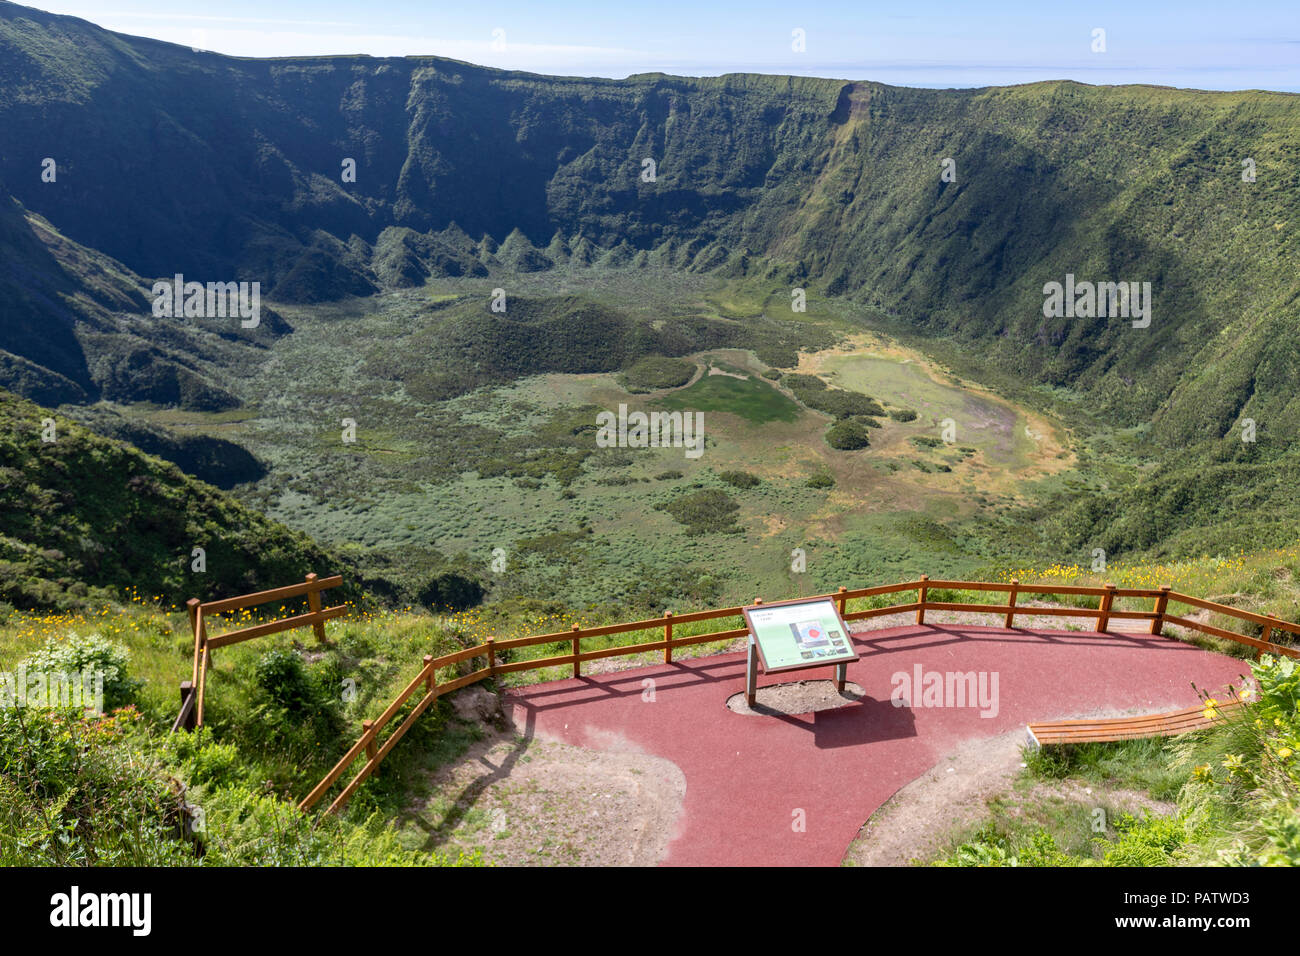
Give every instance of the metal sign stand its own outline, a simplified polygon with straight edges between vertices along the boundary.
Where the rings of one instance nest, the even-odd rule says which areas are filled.
[[[755,707],[756,699],[758,668],[758,656],[756,639],[752,631],[748,637],[747,654],[746,685],[746,699],[747,705],[751,710]],[[848,661],[844,661],[834,665],[834,672],[837,692],[843,695],[847,678]]]
[[[747,652],[746,696],[747,706],[751,709],[755,707],[757,684],[757,669],[758,657],[755,637],[751,631],[749,636]]]

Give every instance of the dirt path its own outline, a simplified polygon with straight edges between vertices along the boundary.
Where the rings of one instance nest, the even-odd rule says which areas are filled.
[[[975,824],[985,816],[987,799],[1008,789],[1023,766],[1020,748],[1026,737],[1022,728],[999,736],[966,742],[925,774],[900,789],[871,816],[845,854],[845,864],[859,866],[906,866],[916,859],[935,857],[953,832]]]
[[[966,742],[923,775],[906,785],[874,812],[844,855],[845,866],[906,866],[938,858],[950,849],[955,837],[981,823],[989,816],[988,803],[995,798],[1003,800],[1015,816],[1026,807],[1046,802],[1071,803],[1087,809],[1102,803],[1135,814],[1144,810],[1158,816],[1174,812],[1174,804],[1161,803],[1138,791],[1115,788],[1093,788],[1076,780],[1042,781],[1017,787],[1017,779],[1025,766],[1020,749],[1026,739],[1022,729],[994,737]]]
[[[412,814],[418,826],[429,834],[426,847],[447,855],[480,850],[485,862],[500,866],[538,865],[653,866],[663,859],[675,831],[686,790],[685,776],[672,762],[611,741],[609,749],[594,750],[529,736],[513,731],[494,731],[452,765],[440,769],[433,778],[436,796]]]

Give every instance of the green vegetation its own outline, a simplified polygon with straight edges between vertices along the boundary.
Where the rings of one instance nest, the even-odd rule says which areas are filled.
[[[599,602],[628,616],[752,595],[1037,565],[1047,579],[1165,583],[1297,618],[1300,568],[1293,553],[1240,554],[1290,546],[1300,525],[1300,347],[1295,340],[1300,102],[1294,96],[1049,83],[974,90],[922,90],[782,76],[559,78],[508,73],[437,58],[242,61],[109,34],[85,22],[0,4],[0,122],[14,144],[44,142],[52,116],[75,130],[58,162],[77,176],[75,194],[39,183],[22,148],[0,157],[0,661],[104,666],[118,718],[6,716],[0,733],[6,773],[0,795],[0,862],[193,862],[347,862],[442,862],[414,836],[385,828],[431,767],[473,736],[439,705],[358,795],[347,819],[311,830],[289,799],[334,759],[423,653],[465,645],[464,610],[490,601],[477,623],[526,630]],[[1294,860],[1294,780],[1273,742],[1291,716],[1261,735],[1223,728],[1188,744],[1202,755],[1137,747],[1075,752],[1069,774],[1109,765],[1180,804],[1176,821],[1117,816],[1100,843],[1071,827],[997,820],[952,857],[959,862],[1187,862],[1212,851],[1236,862]],[[286,584],[309,572],[345,574],[344,600],[433,611],[331,627],[337,645],[307,654],[288,637],[219,655],[209,735],[162,739],[189,644],[180,614],[136,607],[84,617],[126,595],[168,604]],[[595,447],[596,414],[665,390],[644,409],[706,413],[706,454]],[[154,276],[258,280],[266,290],[260,325],[151,315]],[[1042,285],[1065,277],[1153,283],[1153,321],[1043,318]],[[309,144],[365,143],[365,174],[349,185],[323,175]],[[187,145],[184,177],[120,176],[154,150],[158,130]],[[208,836],[192,841],[165,776],[183,778],[207,809]],[[47,634],[26,610],[76,611],[80,637],[63,621]],[[656,184],[636,177],[648,142],[665,158]],[[807,547],[808,577],[794,586],[785,556]],[[956,156],[958,183],[940,182],[935,156]],[[1088,576],[1076,568],[1100,549],[1111,569]],[[933,432],[950,418],[962,444],[950,450]],[[238,115],[234,139],[203,119]],[[1258,181],[1240,182],[1242,156],[1256,159]],[[335,694],[351,678],[361,694],[355,707]]]
[[[795,368],[801,351],[829,346],[835,310],[970,362],[1062,413],[1104,430],[1145,429],[1123,451],[1160,465],[1074,489],[1019,522],[1042,531],[1038,541],[1177,555],[1225,544],[1279,545],[1300,521],[1300,499],[1278,474],[1294,474],[1300,400],[1288,386],[1300,365],[1294,335],[1298,188],[1292,156],[1300,146],[1295,96],[1255,92],[1215,93],[1055,82],[973,90],[921,90],[798,77],[570,79],[513,74],[435,58],[375,63],[351,57],[278,62],[299,79],[290,95],[255,62],[171,50],[9,4],[0,9],[1,121],[14,142],[40,142],[45,115],[83,116],[113,82],[114,124],[85,127],[61,162],[78,170],[79,203],[30,176],[19,152],[0,158],[0,294],[8,308],[0,339],[0,383],[41,402],[146,402],[216,415],[263,397],[247,370],[300,331],[295,303],[377,312],[418,299],[414,322],[392,315],[383,337],[338,328],[335,355],[363,353],[363,368],[385,385],[361,403],[388,413],[544,372],[617,373],[652,355],[671,359],[714,348],[750,349],[766,367]],[[275,308],[254,331],[199,322],[146,321],[150,278],[183,271],[260,280]],[[1151,281],[1156,305],[1149,328],[1109,319],[1044,319],[1042,286],[1069,273],[1088,281]],[[162,182],[114,174],[147,150],[158,122],[197,147],[184,179]],[[322,176],[293,144],[310,141],[376,143],[366,174],[350,185]],[[874,392],[806,387],[799,398],[835,416],[884,417]],[[611,274],[639,276],[648,299],[672,300],[651,316],[583,294]],[[196,101],[239,114],[246,135],[229,144],[194,118]],[[691,399],[707,409],[755,408],[731,383],[706,381]],[[363,394],[325,377],[311,395],[318,411]],[[671,158],[654,184],[635,176],[647,141]],[[188,210],[134,231],[119,228],[159,204]],[[922,172],[951,152],[966,174],[949,184]],[[414,448],[368,445],[366,455],[416,455]],[[702,275],[727,283],[721,292],[696,295]],[[793,287],[809,292],[807,313],[790,310]],[[1240,181],[1243,155],[1258,163],[1258,181]],[[321,366],[287,365],[307,377],[354,363]],[[1246,418],[1258,424],[1258,441],[1240,441]],[[505,312],[491,312],[492,289],[505,291]],[[234,211],[237,229],[204,228]],[[546,475],[569,475],[573,462],[551,462]],[[1147,130],[1137,147],[1114,130]],[[422,117],[413,127],[397,102]],[[436,453],[430,471],[452,467]]]
[[[855,419],[845,419],[836,422],[828,428],[825,437],[827,443],[834,449],[851,451],[866,448],[870,443],[870,436],[867,426]]]
[[[748,353],[747,379],[710,374],[657,407],[733,414],[751,425],[794,424],[804,406],[872,428],[957,420],[985,467],[1043,465],[1017,414],[962,388],[966,374],[1071,427],[1079,474],[1022,481],[946,459],[909,464],[886,433],[871,440],[876,475],[912,476],[974,560],[1066,560],[1079,551],[1172,556],[1285,544],[1300,525],[1300,500],[1291,484],[1300,401],[1286,385],[1298,369],[1290,263],[1296,259],[1296,97],[1055,83],[954,92],[776,76],[602,80],[519,76],[432,57],[380,63],[348,57],[278,62],[298,79],[291,96],[254,62],[171,50],[9,4],[0,9],[1,121],[15,142],[40,142],[44,115],[82,116],[113,81],[114,124],[86,127],[60,163],[79,169],[77,204],[28,175],[22,154],[0,157],[1,384],[44,404],[77,403],[77,419],[237,492],[241,500],[341,551],[352,541],[383,568],[385,551],[474,556],[573,521],[584,500],[620,506],[648,474],[591,454],[584,404],[603,409],[626,388],[677,388],[694,357],[717,349]],[[151,318],[151,278],[179,272],[258,280],[266,292],[260,327]],[[1106,319],[1044,320],[1041,286],[1065,276],[1153,282],[1158,311],[1148,329]],[[831,382],[787,368],[869,326],[945,360],[954,371],[925,384],[884,356],[858,369],[853,355],[823,363]],[[60,545],[63,560],[23,554],[16,601],[46,605],[75,584],[121,579]],[[159,122],[199,147],[183,181],[120,180]],[[322,176],[294,145],[306,141],[375,143],[365,175],[347,185]],[[750,438],[726,421],[708,431],[714,470],[749,466]],[[217,148],[196,101],[238,113],[247,135]],[[590,376],[580,401],[543,401],[538,376]],[[647,140],[672,157],[655,184],[634,176]],[[951,151],[965,173],[955,185],[918,172]],[[159,204],[188,210],[133,232],[118,227]],[[388,600],[420,600],[424,582],[376,582]],[[634,560],[618,535],[596,559],[630,573]],[[780,484],[765,483],[801,516],[811,504]],[[869,500],[873,489],[835,474],[851,501]],[[1136,155],[1115,129],[1149,129]],[[1259,181],[1240,182],[1239,158],[1252,155]],[[359,422],[356,444],[340,445],[342,419]],[[964,501],[937,502],[940,475]],[[806,289],[807,312],[791,310],[793,287]],[[1258,441],[1240,441],[1245,419],[1258,423]],[[500,512],[500,521],[478,521],[474,507]],[[234,212],[235,229],[204,229]],[[860,427],[831,432],[860,442]],[[395,101],[422,117],[413,127]]]
[[[738,533],[744,530],[735,523],[739,507],[725,492],[715,489],[706,489],[679,497],[655,507],[666,511],[685,527],[690,535],[699,535],[713,533]]]
[[[328,644],[316,646],[309,631],[275,635],[222,649],[209,676],[206,727],[196,733],[166,733],[175,715],[177,683],[190,675],[190,644],[185,613],[139,599],[130,604],[62,614],[14,612],[0,620],[0,672],[35,666],[104,665],[118,672],[106,683],[106,706],[128,702],[100,717],[33,706],[0,708],[0,863],[7,865],[271,866],[288,865],[477,865],[478,854],[449,857],[401,812],[415,799],[429,799],[431,771],[460,757],[484,730],[456,718],[448,698],[431,707],[338,817],[301,814],[294,806],[411,678],[425,653],[444,654],[482,640],[489,632],[504,637],[567,629],[572,620],[535,605],[503,605],[448,617],[412,612],[356,615],[327,623]],[[682,637],[739,624],[725,620],[680,625]],[[504,654],[503,661],[555,652],[538,646]],[[618,635],[591,641],[591,649],[631,640]],[[511,681],[546,679],[554,674],[531,672],[510,676]],[[718,645],[702,645],[698,653],[717,652]]]
[[[799,413],[798,407],[788,398],[772,387],[756,377],[741,380],[728,376],[704,376],[692,386],[661,398],[657,403],[662,408],[674,410],[730,413],[756,424],[778,421],[789,422],[796,420]]]
[[[126,647],[93,634],[81,636],[71,633],[65,640],[48,640],[45,646],[25,659],[23,663],[28,673],[57,674],[96,674],[102,682],[103,706],[108,711],[134,703],[135,690],[140,682],[132,680],[128,674],[130,652]]]
[[[162,741],[148,734],[137,711],[122,708],[99,720],[22,708],[0,710],[0,828],[0,866],[100,866],[475,865],[477,857],[445,858],[408,849],[376,815],[361,822],[329,818],[316,822],[251,782],[234,782],[238,757],[233,747],[211,743],[204,735]],[[185,794],[169,785],[179,774],[194,788]]]
[[[304,536],[270,520],[203,483],[187,477],[174,466],[115,441],[96,436],[83,427],[0,390],[0,494],[7,503],[0,511],[0,599],[16,607],[74,607],[133,589],[179,602],[199,591],[212,599],[301,580],[307,572],[328,573],[340,567],[339,559]],[[55,441],[43,441],[44,420],[53,419]],[[204,550],[204,571],[195,571],[195,547]]]
[[[277,635],[222,649],[209,676],[207,726],[199,733],[169,735],[179,680],[189,677],[191,643],[185,614],[140,599],[127,606],[58,614],[14,613],[0,623],[0,670],[105,666],[105,717],[89,718],[76,711],[46,711],[33,706],[0,708],[0,859],[8,865],[429,865],[476,862],[444,858],[416,832],[401,831],[391,823],[407,794],[425,787],[429,768],[459,755],[479,731],[455,720],[444,700],[411,730],[413,746],[396,750],[341,819],[303,816],[294,805],[361,733],[361,722],[377,715],[418,668],[423,653],[445,653],[463,646],[469,621],[418,614],[358,615],[327,624],[329,643],[303,650],[298,643],[310,630]]]
[[[638,359],[628,366],[621,379],[623,385],[631,393],[646,392],[679,387],[688,383],[694,374],[696,369],[693,363],[660,356],[645,356]]]
[[[13,611],[0,616],[0,670],[12,671],[23,661],[62,668],[90,664],[118,670],[106,686],[120,689],[126,705],[101,720],[9,708],[0,717],[0,827],[0,859],[15,864],[102,862],[145,865],[473,864],[476,858],[449,859],[400,813],[414,801],[428,799],[430,770],[457,759],[481,731],[455,718],[449,700],[438,701],[360,790],[341,819],[303,817],[293,806],[418,670],[423,654],[445,654],[493,635],[504,638],[604,624],[633,617],[628,607],[654,605],[654,595],[628,592],[629,601],[576,617],[556,601],[508,600],[452,615],[411,612],[360,613],[326,624],[328,644],[317,646],[309,631],[275,635],[221,650],[210,675],[207,728],[199,734],[166,735],[176,707],[175,687],[189,675],[191,645],[186,614],[148,600],[60,614]],[[1157,801],[1178,801],[1177,817],[1130,821],[1102,792],[1086,806],[1049,802],[1023,813],[1009,802],[950,858],[953,863],[1094,863],[1277,862],[1295,859],[1287,825],[1297,812],[1295,771],[1297,670],[1287,661],[1256,671],[1262,702],[1246,722],[1229,722],[1194,741],[1150,741],[1043,752],[1029,760],[1033,781],[1076,780],[1091,786],[1140,789]],[[1226,563],[1209,560],[1180,568],[1114,567],[1111,572],[1124,584],[1167,574],[1178,587],[1204,591],[1199,575],[1240,591],[1250,609],[1281,608],[1293,595],[1281,571],[1296,565],[1295,554],[1265,554]],[[530,539],[511,558],[563,566],[591,541],[581,528]],[[941,525],[917,519],[894,547],[952,548]],[[698,591],[674,608],[683,612],[720,604],[710,570],[694,568],[689,574]],[[708,522],[733,515],[720,493],[694,499],[703,538],[718,541]],[[563,642],[506,652],[504,662],[561,653]],[[680,637],[741,625],[738,619],[680,624]],[[583,645],[592,650],[651,638],[647,633],[594,638]],[[509,684],[564,676],[561,669],[507,675]],[[1092,807],[1106,808],[1107,831],[1092,833]],[[969,601],[994,596],[934,591],[935,599]],[[851,603],[850,610],[883,605],[896,598],[886,595]],[[1062,577],[1020,568],[1024,580]],[[1268,595],[1250,592],[1252,585],[1269,585]]]
[[[1300,699],[1300,669],[1292,659],[1266,656],[1251,665],[1259,699],[1241,710],[1222,711],[1214,698],[1206,698],[1207,713],[1219,715],[1212,728],[1177,738],[1045,749],[1027,754],[1029,780],[1087,782],[1099,791],[1087,804],[1046,798],[1024,805],[998,800],[991,805],[991,816],[938,863],[951,866],[1043,866],[1300,865]],[[1118,787],[1142,788],[1154,799],[1172,804],[1164,815],[1117,813],[1108,807],[1107,790]],[[1105,820],[1100,836],[1095,824]]]
[[[879,404],[861,393],[840,389],[829,388],[824,381],[816,376],[790,373],[784,377],[783,382],[804,405],[840,419],[857,416],[881,416],[886,413]]]
[[[756,487],[762,482],[757,476],[749,472],[738,470],[720,472],[718,477],[724,482],[739,489],[747,489]]]

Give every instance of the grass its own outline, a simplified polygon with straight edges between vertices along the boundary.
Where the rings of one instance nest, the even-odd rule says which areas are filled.
[[[800,410],[794,402],[763,380],[756,377],[741,380],[725,375],[706,375],[693,385],[657,400],[656,404],[670,410],[717,412],[732,414],[756,424],[778,421],[793,422],[799,418]]]

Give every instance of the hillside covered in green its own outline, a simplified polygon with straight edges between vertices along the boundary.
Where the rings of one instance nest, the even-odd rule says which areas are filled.
[[[634,262],[640,254],[696,270],[770,271],[876,307],[917,330],[953,335],[1027,378],[1077,389],[1127,425],[1149,419],[1168,446],[1220,436],[1247,412],[1282,433],[1297,413],[1290,396],[1251,386],[1294,374],[1296,355],[1286,330],[1298,307],[1296,213],[1300,203],[1300,98],[1288,94],[1195,92],[1143,87],[1093,88],[1067,82],[964,91],[914,90],[832,80],[740,75],[698,80],[654,74],[608,81],[513,74],[435,58],[240,60],[109,33],[89,24],[5,3],[0,11],[0,124],[8,133],[0,176],[13,196],[76,241],[115,258],[142,276],[209,275],[261,280],[272,299],[314,301],[501,266],[522,272],[589,261]],[[1101,319],[1044,319],[1042,285],[1066,276],[1154,284],[1154,318],[1149,330]],[[59,182],[41,182],[41,160],[57,152]],[[342,182],[341,163],[356,160],[356,183]],[[940,181],[945,157],[955,162],[955,182]],[[1255,161],[1257,181],[1241,181],[1245,158]],[[655,182],[642,181],[644,159],[655,160]]]
[[[1104,433],[1082,459],[1102,477],[1043,491],[1032,508],[985,529],[986,537],[1029,527],[1007,545],[1034,556],[1092,550],[1162,556],[1285,543],[1300,523],[1296,474],[1300,220],[1300,97],[1266,92],[1220,93],[1056,82],[971,90],[921,90],[838,80],[774,76],[571,78],[505,72],[434,57],[237,59],[108,32],[83,21],[0,2],[0,297],[0,385],[43,404],[97,405],[79,417],[101,432],[132,441],[222,485],[258,483],[253,503],[305,512],[303,467],[364,509],[370,492],[448,481],[457,468],[568,487],[582,463],[575,430],[542,449],[477,433],[467,463],[450,437],[468,425],[440,403],[543,373],[626,373],[640,362],[719,348],[747,349],[778,370],[828,343],[825,327],[788,311],[794,288],[861,327],[881,329],[1027,396],[1083,433]],[[386,417],[366,456],[327,462],[285,450],[285,435],[310,429],[317,446],[324,423],[276,420],[279,446],[255,433],[237,435],[243,449],[192,443],[162,422],[125,421],[122,408],[163,408],[210,416],[327,407],[331,429],[355,398]],[[179,273],[194,281],[260,281],[267,304],[260,327],[245,331],[235,321],[154,319],[149,287]],[[1067,280],[1151,283],[1151,319],[1044,317],[1044,286]],[[644,302],[572,288],[640,273],[675,300],[644,316]],[[334,348],[310,353],[311,367],[286,367],[279,347],[304,320]],[[701,308],[695,276],[736,284],[752,306]],[[866,453],[880,444],[862,420],[835,426],[835,448]],[[383,442],[427,417],[448,440],[423,449]],[[366,343],[398,313],[412,317],[400,350]],[[341,381],[356,372],[379,387],[359,398],[329,383],[304,396],[300,381]],[[361,343],[326,327],[367,317]],[[511,312],[488,307],[496,287],[508,293]],[[450,288],[405,309],[429,285]]]
[[[174,467],[127,444],[103,438],[66,419],[0,389],[0,559],[0,600],[20,608],[76,605],[94,597],[110,599],[128,591],[179,603],[196,594],[210,600],[297,581],[311,571],[324,575],[339,570],[340,560],[304,536],[264,517]],[[195,571],[195,547],[203,550],[202,571]]]

